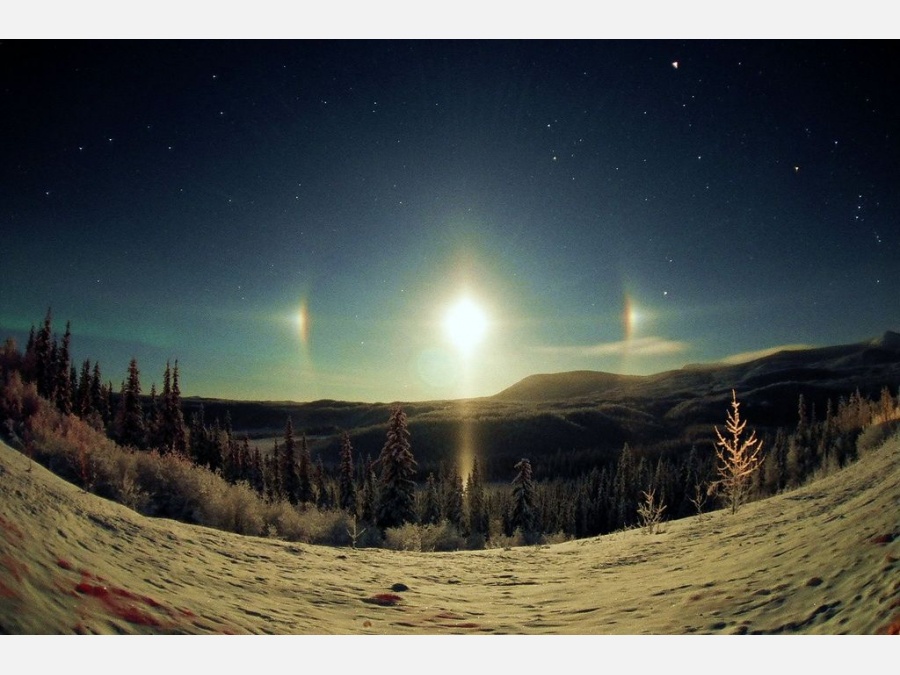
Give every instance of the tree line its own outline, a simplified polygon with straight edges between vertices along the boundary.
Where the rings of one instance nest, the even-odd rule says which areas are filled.
[[[409,525],[445,527],[458,534],[468,547],[479,548],[506,537],[532,543],[552,534],[579,539],[642,524],[642,503],[650,495],[671,519],[697,514],[717,506],[707,487],[717,484],[717,453],[692,447],[689,453],[653,454],[625,443],[613,460],[572,478],[553,477],[535,481],[533,464],[525,457],[510,467],[509,482],[486,482],[482,463],[476,458],[470,474],[464,477],[445,464],[420,476],[403,407],[395,405],[390,412],[384,444],[377,458],[356,456],[349,433],[342,433],[337,462],[326,467],[321,455],[312,458],[306,432],[295,430],[289,416],[282,435],[265,454],[244,435],[237,438],[227,412],[224,420],[207,421],[202,406],[186,421],[182,411],[178,363],[166,364],[160,393],[153,384],[148,397],[143,394],[137,361],[133,358],[116,394],[111,382],[103,382],[99,363],[84,360],[78,372],[71,361],[71,331],[69,323],[61,339],[53,333],[50,310],[39,330],[32,329],[22,358],[9,342],[4,351],[5,371],[16,371],[63,414],[77,416],[124,447],[137,451],[179,456],[218,475],[230,484],[245,484],[268,502],[284,501],[301,510],[343,511],[362,527],[382,532]],[[765,438],[766,453],[759,455],[736,501],[767,496],[799,485],[818,471],[833,471],[856,458],[856,436],[875,419],[891,419],[899,403],[885,387],[877,401],[871,401],[857,392],[828,405],[822,420],[799,397],[797,426]]]

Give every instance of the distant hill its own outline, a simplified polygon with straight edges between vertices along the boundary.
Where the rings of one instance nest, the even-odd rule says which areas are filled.
[[[536,374],[527,377],[490,398],[500,401],[517,401],[536,402],[561,401],[609,393],[639,382],[643,380],[642,376],[623,375],[594,371],[581,370],[551,374]]]
[[[888,332],[879,337],[853,344],[807,349],[789,349],[739,363],[702,364],[645,376],[583,371],[531,375],[495,395],[478,399],[402,403],[408,418],[413,448],[421,476],[455,464],[463,438],[478,456],[489,480],[510,480],[513,466],[522,457],[530,457],[537,478],[559,476],[561,469],[576,474],[613,460],[625,443],[648,452],[680,453],[696,446],[707,452],[712,446],[714,425],[724,423],[732,388],[736,391],[746,418],[762,434],[796,425],[799,396],[821,420],[829,401],[834,404],[857,390],[874,399],[886,385],[894,396],[900,383],[900,333]],[[202,407],[207,423],[229,416],[237,434],[247,433],[263,452],[271,449],[271,438],[281,434],[289,415],[295,429],[307,433],[314,456],[333,468],[337,463],[341,432],[348,431],[358,458],[377,458],[384,443],[390,404],[325,400],[302,403],[280,402],[244,402],[207,399],[184,399],[187,420]]]
[[[817,383],[826,389],[834,387],[844,391],[849,381],[863,389],[880,386],[893,374],[899,375],[895,381],[900,382],[900,334],[890,331],[877,338],[855,344],[807,349],[791,349],[736,364],[716,364],[688,365],[681,369],[645,376],[621,375],[595,371],[577,371],[529,376],[492,397],[496,401],[539,403],[560,402],[584,399],[607,400],[615,398],[650,397],[667,398],[679,392],[690,392],[694,394],[726,394],[732,389],[752,391],[770,385],[793,382]]]

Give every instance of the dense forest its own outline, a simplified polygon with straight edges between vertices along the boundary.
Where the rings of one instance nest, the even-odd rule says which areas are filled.
[[[392,405],[383,433],[383,447],[377,456],[355,452],[349,429],[334,435],[337,451],[327,444],[314,454],[305,429],[295,429],[291,417],[284,419],[283,431],[267,448],[234,430],[229,412],[208,420],[202,404],[185,417],[178,362],[165,365],[160,391],[154,382],[145,394],[137,362],[133,358],[118,388],[103,378],[99,362],[72,363],[70,324],[61,338],[54,333],[50,310],[38,329],[33,327],[23,354],[10,338],[0,352],[0,420],[6,440],[63,476],[100,495],[122,501],[149,515],[170,517],[252,533],[311,538],[324,543],[444,549],[477,548],[592,536],[648,523],[648,499],[652,496],[656,517],[681,518],[721,506],[712,490],[719,468],[711,444],[657,443],[640,448],[625,442],[617,452],[591,450],[547,452],[540,457],[538,468],[510,447],[500,467],[497,457],[475,458],[470,472],[461,476],[448,448],[446,458],[417,463],[414,438],[402,405]],[[855,459],[862,431],[895,418],[899,402],[885,386],[875,400],[856,392],[828,403],[822,415],[806,404],[802,393],[796,402],[796,423],[761,435],[761,463],[751,474],[741,499],[756,499],[796,487],[817,474],[834,471]],[[241,495],[228,518],[211,516],[213,502],[224,494]],[[327,531],[312,538],[303,527],[285,525],[289,518],[315,520]]]

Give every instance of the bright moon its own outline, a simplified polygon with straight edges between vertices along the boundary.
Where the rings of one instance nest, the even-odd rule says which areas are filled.
[[[468,354],[483,338],[487,330],[488,324],[486,315],[482,309],[469,298],[463,298],[450,308],[445,316],[443,325],[446,334],[450,341],[464,354]]]

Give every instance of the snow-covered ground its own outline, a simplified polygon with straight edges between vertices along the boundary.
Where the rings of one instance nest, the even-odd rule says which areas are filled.
[[[763,634],[882,635],[900,628],[900,436],[847,468],[792,492],[743,506],[735,515],[722,511],[666,524],[659,535],[636,530],[549,546],[450,553],[422,553],[322,547],[238,535],[141,515],[68,484],[8,446],[0,444],[0,632],[22,635],[92,634],[413,635],[686,635]],[[456,648],[442,644],[420,667],[422,671],[467,661]],[[844,646],[839,653],[858,651],[854,664],[885,648],[883,636],[875,644]],[[20,650],[40,657],[40,649],[27,640]],[[599,652],[593,665],[601,667],[605,660]]]

